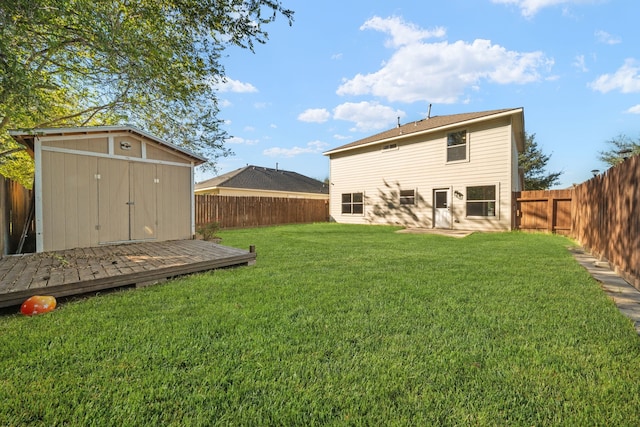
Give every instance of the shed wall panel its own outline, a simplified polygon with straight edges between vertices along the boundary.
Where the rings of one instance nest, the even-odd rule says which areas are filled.
[[[183,239],[191,238],[191,200],[193,195],[187,185],[191,179],[191,172],[190,168],[177,166],[165,165],[157,165],[158,171],[158,223],[162,225],[158,231],[158,238],[162,240]]]
[[[131,207],[131,231],[133,240],[144,240],[155,239],[157,236],[157,203],[156,164],[141,163],[131,163],[131,193],[133,194],[132,201],[134,203]]]
[[[114,154],[120,156],[140,158],[142,157],[142,145],[141,141],[135,138],[131,137],[115,137],[114,140]]]
[[[179,163],[190,164],[191,162],[190,160],[178,155],[163,149],[154,145],[150,145],[148,144],[146,148],[146,153],[148,159]]]
[[[66,139],[54,140],[48,139],[43,142],[43,146],[79,151],[107,154],[108,152],[108,138],[85,138],[81,139]]]
[[[97,217],[97,189],[94,176],[97,168],[97,159],[91,157],[45,151],[42,156],[43,192],[43,210],[49,214],[43,216],[43,222],[44,250],[54,250],[95,245],[97,241],[97,232],[95,228]]]

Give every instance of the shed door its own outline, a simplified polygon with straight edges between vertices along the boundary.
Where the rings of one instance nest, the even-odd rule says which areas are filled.
[[[98,162],[99,187],[98,194],[99,243],[104,243],[136,240],[155,239],[157,226],[157,198],[155,186],[156,180],[156,165],[151,164],[106,158],[100,158]]]
[[[129,161],[102,158],[98,158],[98,207],[99,241],[101,243],[124,241],[129,240],[129,205],[127,204],[129,200]]]
[[[156,189],[158,181],[156,174],[156,164],[134,162],[136,163],[130,163],[130,186],[129,209],[131,229],[130,240],[137,240],[156,239],[157,230],[157,194]]]
[[[434,191],[434,228],[451,228],[451,213],[449,199],[449,189],[439,189]]]

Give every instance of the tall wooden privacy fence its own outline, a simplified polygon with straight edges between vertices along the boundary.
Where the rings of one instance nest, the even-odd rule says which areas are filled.
[[[640,290],[640,156],[634,156],[604,173],[568,190],[538,191],[526,191],[516,194],[517,208],[517,228],[524,230],[553,232],[568,235],[598,258],[605,259],[628,281]]]
[[[574,200],[572,210],[572,236],[583,246],[596,256],[607,259],[616,269],[621,274],[637,288],[640,288],[640,182],[640,157],[634,156],[606,172],[579,185],[574,188]]]
[[[195,203],[196,227],[213,222],[217,222],[221,228],[243,228],[272,225],[300,223],[327,222],[329,217],[328,200],[288,198],[223,196],[215,195],[195,195]]]
[[[31,251],[35,248],[24,248],[29,245],[31,241],[27,242],[21,241],[24,232],[28,231],[33,238],[33,218],[32,191],[28,190],[18,183],[4,177],[0,175],[0,255],[13,254],[21,251]]]
[[[516,193],[517,208],[516,223],[516,228],[525,231],[539,231],[556,233],[566,235],[571,234],[571,221],[572,189],[566,190],[549,190],[527,191]]]

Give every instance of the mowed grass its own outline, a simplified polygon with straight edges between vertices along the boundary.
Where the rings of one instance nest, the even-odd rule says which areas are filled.
[[[195,275],[145,289],[130,290],[64,303],[52,313],[31,318],[11,314],[0,317],[0,425],[301,425],[640,425],[640,341],[632,326],[566,249],[573,242],[558,236],[511,233],[475,234],[463,239],[438,236],[398,234],[393,227],[314,224],[222,232],[224,244],[244,248],[257,245],[257,265]]]

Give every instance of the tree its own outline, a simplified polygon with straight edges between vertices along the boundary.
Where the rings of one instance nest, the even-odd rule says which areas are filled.
[[[548,173],[545,169],[551,155],[544,155],[535,140],[535,134],[529,134],[525,133],[524,151],[519,155],[518,162],[519,166],[524,172],[524,190],[541,190],[548,189],[559,182],[559,178],[563,172],[558,172]]]
[[[268,35],[263,27],[280,15],[292,23],[294,13],[275,0],[79,0],[0,0],[0,149],[4,151],[13,147],[13,143],[4,130],[12,128],[25,129],[40,127],[130,123],[170,141],[208,157],[213,167],[217,158],[231,154],[224,146],[225,133],[219,126],[216,85],[224,80],[224,68],[220,61],[226,47],[237,46],[253,50],[255,43],[266,43]]]
[[[635,155],[640,154],[640,139],[635,140],[625,135],[622,134],[606,142],[610,148],[607,150],[599,152],[599,159],[610,166],[614,166],[624,161],[628,157]]]

